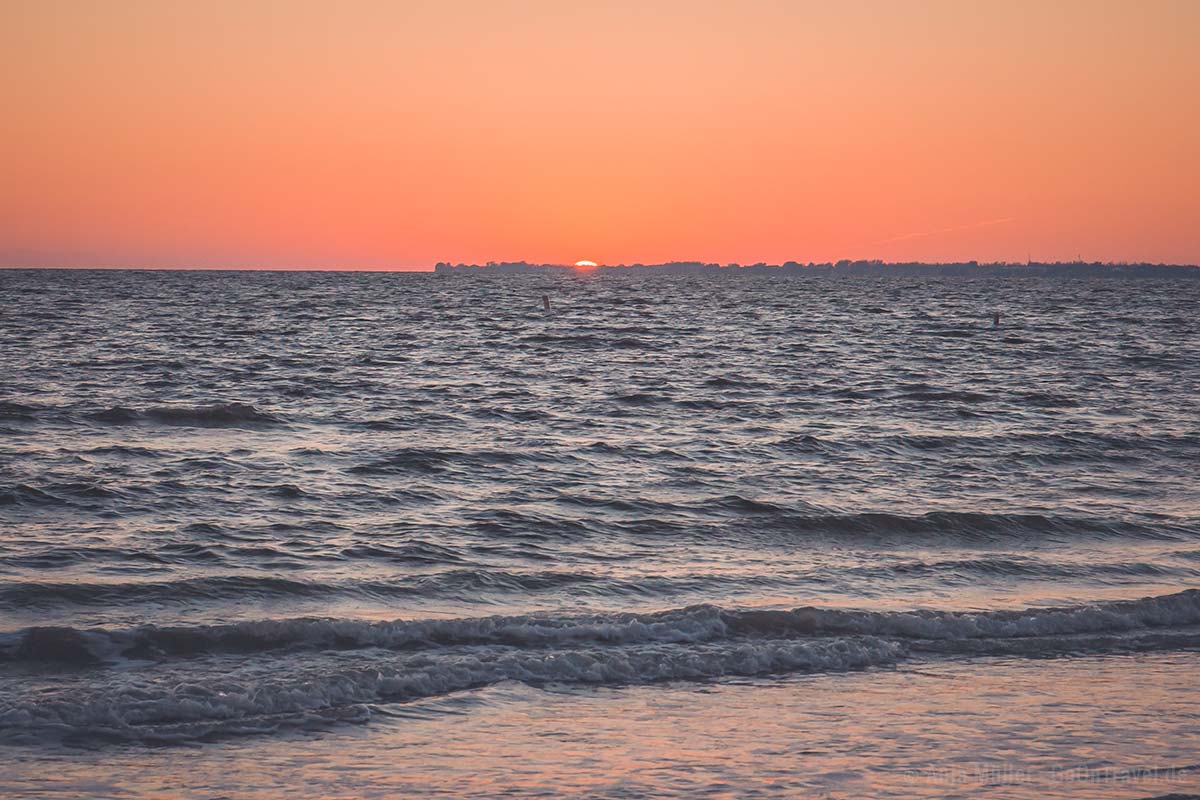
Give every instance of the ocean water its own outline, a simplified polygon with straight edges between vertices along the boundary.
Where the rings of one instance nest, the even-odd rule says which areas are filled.
[[[643,797],[1147,797],[1200,792],[1200,496],[1200,282],[452,275],[355,273],[0,271],[0,794],[18,797],[536,796]]]

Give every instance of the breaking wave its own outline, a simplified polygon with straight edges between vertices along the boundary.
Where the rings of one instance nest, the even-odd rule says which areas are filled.
[[[1016,639],[1101,633],[1112,634],[1200,625],[1200,590],[1190,589],[1174,594],[1090,605],[987,611],[865,611],[812,607],[788,610],[732,609],[703,605],[654,613],[626,613],[571,616],[527,615],[380,622],[321,618],[258,620],[207,626],[145,626],[121,630],[36,627],[0,635],[0,659],[46,661],[81,658],[96,662],[122,658],[165,658],[227,652],[255,652],[282,649],[424,649],[455,646],[496,645],[515,647],[550,647],[584,644],[691,643],[766,637],[872,636],[909,640]]]
[[[1167,595],[1099,604],[1004,611],[861,611],[807,607],[790,610],[728,609],[707,605],[648,614],[532,615],[465,619],[374,622],[328,619],[265,620],[196,627],[146,626],[128,629],[29,628],[0,636],[0,661],[25,668],[87,670],[93,677],[86,683],[0,698],[0,737],[10,741],[49,738],[100,740],[183,741],[368,719],[378,705],[427,698],[502,682],[627,685],[791,673],[848,671],[925,658],[1000,656],[1043,657],[1080,654],[1200,648],[1200,589]],[[128,669],[109,669],[117,661],[130,663]]]

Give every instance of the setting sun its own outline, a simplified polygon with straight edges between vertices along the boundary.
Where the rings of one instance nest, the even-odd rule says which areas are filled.
[[[599,265],[597,263],[589,260],[581,260],[576,262],[575,262],[574,266],[579,269],[591,269],[596,267]]]

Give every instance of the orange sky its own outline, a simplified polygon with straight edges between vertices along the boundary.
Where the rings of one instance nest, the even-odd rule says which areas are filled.
[[[0,266],[308,266],[376,268],[428,267],[436,261],[643,262],[683,259],[741,263],[876,258],[891,260],[1200,260],[1200,1],[875,2],[605,2],[206,0],[3,0],[0,14]]]

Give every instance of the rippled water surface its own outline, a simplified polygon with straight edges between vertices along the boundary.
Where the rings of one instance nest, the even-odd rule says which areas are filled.
[[[82,747],[127,754],[160,742],[305,752],[348,736],[399,736],[406,708],[470,697],[507,720],[542,702],[586,714],[618,713],[631,695],[670,698],[716,681],[706,721],[761,696],[894,690],[907,669],[993,676],[1000,662],[1053,686],[1054,671],[1097,664],[1109,682],[1158,668],[1187,697],[1200,631],[1200,281],[887,280],[295,273],[32,272],[0,271],[0,743],[34,763]],[[1190,702],[1163,700],[1178,747],[1200,746],[1200,723]],[[1119,737],[1085,714],[1079,734],[1096,729],[1089,763],[1116,763]],[[712,792],[708,784],[664,781],[664,793]],[[954,792],[929,780],[918,787],[930,797]],[[606,793],[613,788],[584,781],[575,790]]]

